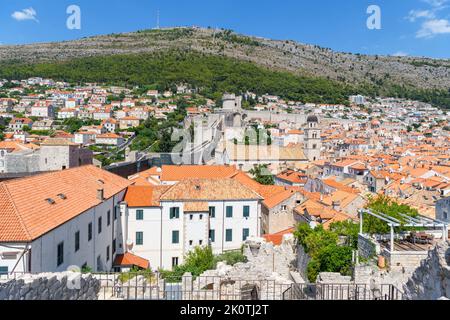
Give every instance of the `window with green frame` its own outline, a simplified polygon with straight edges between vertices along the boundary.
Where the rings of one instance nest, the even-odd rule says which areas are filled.
[[[144,218],[144,211],[142,210],[136,210],[136,220],[143,220]]]
[[[248,228],[244,228],[243,231],[243,241],[246,241],[249,236],[249,230]]]
[[[172,243],[174,244],[178,244],[179,242],[179,231],[172,231]]]
[[[143,245],[143,236],[144,238],[143,232],[136,232],[136,245]]]
[[[170,208],[170,219],[178,219],[179,217],[179,207],[174,207]]]
[[[77,231],[75,234],[75,252],[78,252],[80,248],[80,231]]]
[[[209,207],[209,215],[211,218],[215,218],[215,209],[217,208],[213,207]]]
[[[248,218],[250,215],[250,206],[244,206],[243,209],[243,216],[244,218]]]
[[[232,242],[233,240],[233,233],[232,229],[226,229],[226,241],[228,242]]]
[[[62,242],[58,244],[57,249],[57,266],[59,266],[63,264],[64,262],[64,242]]]
[[[232,218],[233,216],[233,207],[231,206],[227,206],[226,209],[226,217],[228,218]]]
[[[212,243],[216,242],[215,241],[215,230],[210,230],[209,233],[209,238]]]

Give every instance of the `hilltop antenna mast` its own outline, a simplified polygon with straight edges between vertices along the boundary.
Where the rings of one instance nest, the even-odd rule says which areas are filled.
[[[157,13],[157,22],[156,29],[160,29],[160,12],[158,8]]]

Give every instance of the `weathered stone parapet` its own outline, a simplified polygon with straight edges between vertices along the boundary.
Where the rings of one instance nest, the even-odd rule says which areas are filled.
[[[97,300],[100,287],[100,282],[90,275],[71,272],[64,272],[62,273],[23,274],[12,279],[6,279],[0,280],[0,300]]]
[[[404,294],[404,298],[412,300],[435,300],[445,298],[450,298],[450,251],[449,242],[444,243],[438,243],[434,249],[429,252],[427,258],[420,263],[420,267],[416,269],[409,281],[403,286]]]
[[[380,250],[379,245],[375,243],[366,235],[359,234],[358,237],[358,254],[362,257],[366,259],[368,259],[373,257],[380,252]]]

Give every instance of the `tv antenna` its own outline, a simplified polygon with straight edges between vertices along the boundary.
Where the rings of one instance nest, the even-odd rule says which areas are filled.
[[[156,29],[160,29],[160,12],[158,8],[157,13],[157,22]]]

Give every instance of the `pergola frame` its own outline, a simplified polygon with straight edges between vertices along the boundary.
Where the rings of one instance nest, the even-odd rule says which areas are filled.
[[[403,217],[406,222],[402,224],[399,220],[395,218],[380,212],[376,213],[369,209],[359,209],[360,227],[360,234],[363,234],[363,219],[364,213],[375,217],[387,223],[390,227],[390,252],[394,252],[394,227],[404,226],[405,227],[413,227],[436,228],[441,228],[442,232],[442,241],[447,241],[448,237],[448,225],[447,223],[420,215],[414,218],[405,214],[399,213],[399,215]]]

